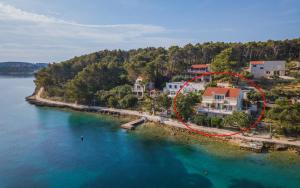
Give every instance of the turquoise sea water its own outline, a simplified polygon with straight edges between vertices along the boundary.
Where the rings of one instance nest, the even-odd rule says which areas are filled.
[[[289,187],[300,188],[300,164],[283,165],[274,163],[267,159],[267,154],[251,154],[246,157],[224,157],[207,152],[205,145],[200,147],[190,146],[166,140],[158,140],[154,137],[145,139],[137,134],[127,132],[119,128],[120,123],[114,119],[97,115],[50,108],[43,108],[30,105],[24,101],[24,97],[31,94],[34,88],[33,78],[14,78],[0,77],[0,187],[69,187],[120,187],[124,188],[161,187],[223,187],[238,188],[257,187],[261,188],[270,187],[280,187],[285,188]],[[84,135],[84,142],[81,141],[80,137]],[[205,176],[204,171],[209,172]]]

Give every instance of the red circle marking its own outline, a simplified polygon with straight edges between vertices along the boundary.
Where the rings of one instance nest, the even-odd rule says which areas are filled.
[[[204,136],[213,137],[224,137],[236,135],[241,133],[244,132],[248,131],[252,128],[256,127],[257,125],[261,120],[265,113],[266,103],[265,95],[261,88],[252,80],[245,77],[239,74],[230,72],[205,72],[198,76],[193,77],[191,80],[186,81],[182,87],[178,90],[175,97],[174,98],[174,111],[178,120],[190,130],[196,133],[200,134]],[[242,79],[243,80],[247,81],[248,84],[257,89],[263,100],[263,109],[260,114],[256,121],[247,128],[243,128],[240,132],[236,132],[229,134],[211,134],[196,130],[190,127],[182,118],[176,108],[176,99],[178,95],[181,91],[189,82],[193,82],[195,80],[204,76],[206,75],[229,75],[233,77],[238,77]]]

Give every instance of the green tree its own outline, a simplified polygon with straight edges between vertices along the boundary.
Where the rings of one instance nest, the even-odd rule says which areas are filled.
[[[212,70],[216,72],[230,71],[232,72],[238,68],[238,64],[236,60],[232,57],[233,49],[231,48],[227,48],[229,49],[226,49],[219,54],[218,54],[214,60],[211,65]]]
[[[147,111],[152,112],[150,113],[154,113],[159,110],[158,106],[154,99],[146,95],[145,97],[144,95],[144,99],[142,104],[144,109]]]
[[[249,79],[253,79],[254,75],[247,71],[242,71],[241,74],[242,76]]]
[[[275,104],[279,106],[285,106],[289,105],[289,101],[286,99],[277,99],[276,101],[275,99]]]
[[[171,98],[168,97],[168,94],[164,93],[160,95],[159,95],[156,100],[158,107],[164,110],[166,110],[170,109],[171,105],[172,107],[172,102]]]
[[[176,107],[177,111],[179,114],[183,119],[183,120],[188,121],[195,113],[194,107],[196,103],[197,103],[200,101],[200,97],[197,95],[193,93],[189,93],[185,95],[181,94],[179,94],[176,99]]]
[[[193,121],[191,122],[198,124],[196,125],[207,126],[207,116],[202,115],[198,114],[197,114],[193,116]]]
[[[247,99],[252,102],[255,103],[256,103],[261,100],[262,100],[262,98],[260,94],[258,92],[254,91],[251,91],[247,93]]]
[[[136,106],[136,105],[138,101],[137,97],[131,94],[125,96],[121,99],[119,104],[121,108],[130,108]]]
[[[96,63],[98,64],[92,64],[88,66],[84,69],[77,75],[76,74],[75,78],[68,83],[67,92],[67,94],[70,99],[75,100],[81,103],[88,104],[94,99],[95,93],[99,90],[108,90],[122,83],[119,77],[117,76],[110,76],[112,75],[116,75],[119,71],[118,72],[118,67],[109,67],[105,64],[101,63]]]
[[[52,63],[46,68],[41,70],[35,74],[36,79],[35,81],[37,88],[44,87],[46,96],[64,99],[68,101],[76,101],[87,104],[94,100],[95,94],[98,90],[109,90],[114,87],[126,84],[132,85],[136,78],[141,75],[145,76],[146,81],[150,80],[154,82],[156,87],[161,89],[165,82],[169,81],[175,76],[180,74],[193,64],[197,64],[212,63],[213,71],[228,71],[239,72],[252,60],[274,60],[278,59],[299,61],[300,57],[300,38],[290,40],[278,41],[271,40],[263,42],[231,43],[217,42],[208,42],[194,45],[188,44],[183,47],[173,46],[168,49],[150,47],[130,50],[126,51],[122,50],[104,50],[81,56],[59,63]],[[278,93],[287,97],[295,94],[283,91]],[[261,85],[267,85],[266,79]],[[297,70],[293,73],[297,76]]]
[[[300,103],[296,103],[292,105],[289,105],[286,101],[278,100],[276,106],[271,109],[267,112],[267,118],[271,120],[273,125],[273,129],[278,133],[280,134],[284,134],[288,136],[299,136],[300,134]]]
[[[111,94],[117,96],[117,98],[122,99],[120,98],[124,98],[127,94],[128,95],[132,94],[132,88],[131,86],[126,84],[127,85],[122,85],[115,87],[112,89],[110,91]]]
[[[118,107],[118,99],[116,97],[112,96],[111,95],[108,99],[108,106],[111,107]]]
[[[211,120],[211,125],[212,127],[216,127],[221,128],[222,126],[223,119],[219,117],[211,117],[211,118],[210,122]]]
[[[98,104],[102,106],[107,106],[108,104],[108,100],[111,95],[112,97],[112,94],[108,91],[102,90],[100,90],[96,92],[95,97],[97,101]]]
[[[250,116],[247,113],[239,111],[234,111],[233,114],[229,115],[224,118],[224,126],[231,127],[244,128],[248,126],[250,126],[251,120]]]
[[[205,86],[206,88],[209,87],[217,87],[217,83],[213,81],[211,82],[210,82]]]

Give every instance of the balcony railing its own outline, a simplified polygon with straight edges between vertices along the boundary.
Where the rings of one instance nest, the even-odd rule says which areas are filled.
[[[201,73],[208,72],[208,69],[188,69],[188,72],[191,73]]]
[[[200,107],[199,109],[198,107],[198,112],[206,113],[210,113],[225,114],[232,114],[234,110],[223,109],[209,108],[204,107]]]
[[[231,98],[227,97],[229,98],[226,97],[225,99],[221,99],[209,98],[204,98],[202,99],[202,103],[207,103],[211,104],[214,103],[219,104],[223,104],[227,105],[225,104],[232,105],[237,105],[237,101],[236,98]]]

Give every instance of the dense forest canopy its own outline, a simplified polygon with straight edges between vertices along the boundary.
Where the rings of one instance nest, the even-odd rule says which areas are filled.
[[[135,79],[141,75],[145,80],[154,82],[156,87],[161,89],[166,81],[170,81],[172,77],[181,73],[193,64],[201,64],[212,63],[212,67],[216,70],[220,69],[237,71],[241,68],[248,65],[249,61],[254,60],[300,60],[300,38],[291,40],[277,41],[270,40],[265,42],[232,43],[216,42],[209,42],[201,44],[188,44],[182,47],[172,46],[169,49],[149,47],[126,51],[120,50],[105,50],[78,57],[59,63],[54,63],[36,73],[36,84],[38,88],[43,86],[49,96],[66,97],[70,101],[80,101],[83,103],[90,103],[96,92],[102,90],[109,90],[121,84],[127,84],[132,85]]]
[[[1,62],[0,65],[0,74],[31,74],[36,71],[42,68],[47,67],[48,64],[44,63],[37,63],[19,62]]]

